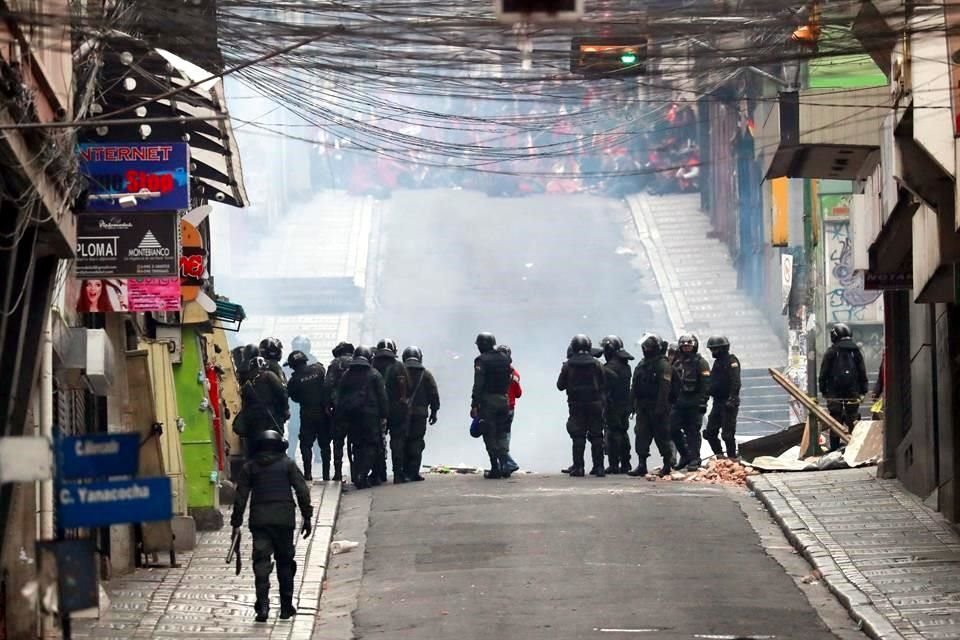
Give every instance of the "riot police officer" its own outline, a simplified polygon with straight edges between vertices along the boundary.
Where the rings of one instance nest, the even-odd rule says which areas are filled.
[[[700,468],[701,428],[706,411],[710,386],[710,367],[704,358],[697,353],[698,340],[693,335],[684,335],[678,340],[679,349],[673,368],[672,390],[673,404],[671,416],[671,434],[680,454],[680,459],[677,464],[678,469],[686,466],[687,470],[694,471]]]
[[[295,459],[300,439],[300,412],[291,408],[291,416],[287,423],[286,428],[287,438],[290,443],[288,451],[288,455],[291,459]],[[307,365],[312,365],[318,361],[311,352],[311,341],[306,336],[298,335],[291,342],[291,347],[292,351],[299,351],[306,355],[307,359]],[[289,363],[289,356],[283,371],[288,383],[293,373]],[[322,456],[319,445],[314,445],[314,457],[320,459]],[[288,385],[288,395],[289,393],[289,383]]]
[[[301,531],[305,539],[312,533],[312,509],[308,485],[296,464],[286,456],[286,443],[279,432],[269,429],[260,433],[255,442],[254,457],[243,465],[238,477],[237,488],[230,524],[236,531],[241,526],[248,499],[250,503],[249,527],[253,542],[253,564],[256,594],[255,610],[257,622],[265,622],[269,614],[269,595],[272,558],[276,563],[281,607],[280,619],[288,619],[297,613],[293,605],[294,579],[296,571],[294,535],[295,525],[295,506],[299,506],[302,519]],[[296,504],[291,492],[296,494]]]
[[[246,346],[234,348],[231,352],[236,370],[238,385],[241,386],[249,379],[251,371],[250,367],[255,358],[259,356],[259,350],[257,346],[252,344],[247,344]]]
[[[433,374],[423,366],[423,355],[420,347],[410,346],[403,351],[402,359],[409,375],[410,393],[410,416],[402,468],[405,478],[410,481],[424,481],[420,471],[425,444],[424,440],[428,421],[431,426],[437,423],[439,406],[439,394],[437,384]]]
[[[351,343],[340,341],[332,351],[333,359],[327,368],[325,383],[328,402],[327,413],[331,421],[333,465],[334,469],[333,481],[342,483],[342,466],[344,447],[347,436],[347,423],[337,413],[334,398],[334,394],[344,373],[353,359],[354,347]]]
[[[633,411],[636,415],[635,438],[638,466],[627,474],[633,476],[644,476],[648,473],[647,462],[651,441],[655,442],[663,461],[659,474],[661,477],[669,475],[673,462],[673,452],[671,446],[669,421],[670,417],[670,395],[672,380],[672,368],[665,355],[662,341],[656,336],[651,335],[646,337],[641,344],[643,359],[635,369],[632,382],[631,394]]]
[[[606,476],[603,464],[603,414],[606,395],[606,379],[603,367],[593,354],[591,341],[586,335],[578,334],[572,338],[570,345],[572,354],[563,365],[557,381],[557,389],[567,393],[569,414],[567,429],[572,441],[572,451],[573,463],[568,473],[573,477],[581,477],[585,475],[584,454],[587,440],[590,441],[593,466],[589,474],[601,477]]]
[[[471,418],[479,418],[482,425],[484,442],[490,461],[491,468],[483,476],[488,479],[498,479],[504,477],[509,438],[509,407],[508,392],[511,381],[511,358],[506,353],[496,350],[496,339],[490,332],[479,333],[475,342],[480,355],[474,360],[474,380],[471,397]]]
[[[617,335],[608,335],[601,340],[601,346],[606,362],[604,366],[607,392],[606,407],[606,446],[609,465],[605,471],[610,474],[628,473],[630,469],[629,415],[631,411],[630,393],[631,371],[628,359],[632,357],[623,348],[623,342]]]
[[[260,354],[266,361],[271,371],[285,384],[286,382],[286,377],[283,371],[281,363],[283,347],[282,342],[278,339],[273,337],[269,337],[263,339],[260,343],[259,348]]]
[[[309,365],[307,355],[301,351],[295,350],[288,355],[288,366],[294,371],[287,385],[289,398],[300,405],[300,414],[299,445],[303,463],[303,472],[307,481],[312,481],[313,443],[318,442],[320,449],[323,481],[330,481],[331,436],[330,421],[327,413],[328,401],[325,383],[326,370],[319,361]]]
[[[381,484],[380,476],[371,473],[376,458],[379,454],[379,446],[389,413],[389,405],[383,378],[371,364],[373,353],[369,347],[357,347],[349,366],[342,376],[334,395],[334,402],[338,419],[346,422],[348,435],[353,449],[354,484],[358,490]]]
[[[723,457],[723,444],[730,459],[737,459],[737,445],[735,437],[738,411],[740,406],[741,372],[740,362],[736,355],[730,353],[730,341],[724,336],[713,336],[708,339],[707,346],[714,359],[711,375],[710,394],[713,400],[704,435],[717,459]]]
[[[282,434],[285,422],[290,416],[287,392],[282,381],[272,372],[264,359],[256,355],[248,364],[244,376],[244,382],[241,388],[241,410],[234,423],[234,430],[240,435],[246,438],[249,456],[253,454],[253,444],[262,432],[270,428]]]
[[[387,431],[390,435],[390,449],[394,484],[400,484],[406,482],[403,466],[409,422],[409,375],[402,362],[397,359],[398,351],[396,343],[393,339],[380,339],[374,352],[373,365],[383,377],[390,406],[387,424]],[[376,471],[382,481],[386,481],[386,442],[381,438],[383,454],[378,456],[377,461],[378,467]]]

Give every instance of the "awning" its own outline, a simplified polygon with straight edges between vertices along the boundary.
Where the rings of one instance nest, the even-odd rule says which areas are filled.
[[[168,51],[150,47],[148,43],[121,32],[113,31],[104,37],[103,64],[99,78],[99,93],[90,112],[93,117],[125,109],[120,117],[172,117],[199,118],[229,115],[221,79],[190,62]],[[114,125],[81,131],[84,142],[102,142],[140,140],[174,141],[183,140],[189,142],[191,153],[191,172],[194,190],[208,200],[242,208],[249,203],[244,187],[240,156],[229,119],[219,120],[189,120],[166,123],[150,123],[148,130],[142,125]],[[179,87],[185,87],[195,82],[199,84],[167,98],[144,103]]]

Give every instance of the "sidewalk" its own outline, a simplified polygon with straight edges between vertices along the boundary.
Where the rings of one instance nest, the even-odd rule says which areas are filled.
[[[144,568],[105,583],[110,599],[109,608],[99,620],[74,620],[72,637],[78,640],[117,640],[161,638],[210,639],[266,638],[288,640],[307,640],[312,637],[317,617],[321,592],[325,578],[331,538],[340,502],[341,490],[339,483],[314,483],[311,493],[314,510],[314,533],[308,540],[298,537],[296,557],[297,564],[295,605],[299,614],[290,621],[278,621],[279,606],[275,571],[271,577],[271,620],[266,623],[255,623],[253,607],[255,596],[251,560],[251,537],[247,528],[243,528],[243,571],[236,577],[234,564],[227,565],[224,560],[230,543],[231,530],[228,526],[219,531],[199,533],[196,550],[178,556],[179,568]]]
[[[767,474],[748,479],[748,485],[768,508],[793,544],[822,575],[822,579],[873,639],[933,639],[960,638],[960,536],[940,515],[925,507],[919,499],[903,490],[896,481],[877,479],[874,468],[790,474]]]

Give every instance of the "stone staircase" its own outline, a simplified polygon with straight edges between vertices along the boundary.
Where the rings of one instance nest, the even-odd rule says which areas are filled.
[[[746,294],[736,287],[737,274],[726,246],[719,240],[707,236],[712,230],[710,220],[699,209],[699,196],[686,194],[663,196],[631,195],[627,200],[642,241],[646,248],[672,323],[677,334],[694,332],[704,343],[711,334],[726,334],[745,368],[783,367],[786,361],[786,349],[763,314]]]
[[[675,334],[694,333],[700,338],[704,357],[711,360],[705,345],[708,336],[715,334],[726,335],[743,366],[741,402],[738,435],[747,439],[778,431],[789,426],[788,395],[768,376],[767,367],[781,368],[786,364],[787,350],[761,311],[745,293],[737,288],[737,273],[727,248],[719,239],[708,237],[712,229],[709,218],[699,210],[699,195],[650,196],[639,194],[626,197],[639,234],[649,256]]]

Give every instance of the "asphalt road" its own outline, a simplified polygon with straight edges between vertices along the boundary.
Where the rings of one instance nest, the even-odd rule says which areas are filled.
[[[336,536],[362,541],[356,553],[332,557],[329,584],[321,602],[322,619],[314,637],[372,639],[379,638],[536,639],[623,638],[646,637],[661,640],[701,638],[792,638],[808,640],[862,638],[821,584],[799,585],[784,569],[799,577],[810,570],[804,561],[788,554],[779,562],[765,552],[758,533],[769,519],[741,489],[617,478],[587,479],[535,475],[490,482],[475,476],[430,476],[426,482],[346,494]],[[767,532],[762,540],[771,550],[789,548],[778,532]]]
[[[481,442],[468,438],[469,404],[475,336],[480,331],[493,331],[501,343],[510,344],[525,392],[518,405],[512,444],[513,455],[524,468],[553,473],[570,464],[570,440],[565,431],[566,403],[554,385],[571,336],[582,331],[596,342],[609,333],[620,334],[638,357],[638,342],[647,331],[668,334],[669,325],[654,277],[639,242],[627,208],[621,200],[584,195],[537,196],[526,198],[491,198],[476,192],[446,190],[397,192],[385,203],[378,240],[375,306],[365,311],[374,337],[395,337],[402,348],[413,343],[423,348],[426,366],[435,372],[441,391],[440,422],[428,433],[425,464],[488,464]]]

